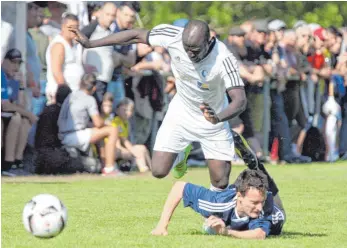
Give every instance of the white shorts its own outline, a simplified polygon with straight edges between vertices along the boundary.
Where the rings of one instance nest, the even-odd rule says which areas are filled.
[[[87,151],[90,145],[91,135],[92,137],[92,129],[90,128],[86,128],[88,129],[85,129],[70,133],[63,135],[62,140],[61,139],[62,144],[66,146],[73,147],[77,148],[82,151],[85,152]]]
[[[154,150],[175,153],[181,153],[191,142],[200,142],[205,158],[206,159],[211,159],[225,161],[233,161],[235,158],[234,144],[233,139],[228,122],[221,123],[214,125],[209,122],[203,117],[202,112],[200,115],[191,111],[181,102],[179,98],[175,97],[171,102],[162,124],[157,134]]]

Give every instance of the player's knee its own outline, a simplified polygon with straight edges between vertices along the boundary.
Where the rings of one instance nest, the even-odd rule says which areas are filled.
[[[155,177],[161,179],[159,178],[163,178],[167,176],[168,174],[168,172],[167,171],[160,168],[156,168],[152,166],[152,175]]]
[[[212,185],[215,187],[219,189],[224,189],[228,186],[229,182],[228,178],[224,177],[220,179],[217,179],[211,180]]]

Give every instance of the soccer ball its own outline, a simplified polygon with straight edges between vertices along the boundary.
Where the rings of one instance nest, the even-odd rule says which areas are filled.
[[[42,238],[51,238],[56,236],[65,228],[67,221],[67,210],[63,203],[55,196],[48,194],[41,194],[34,197],[25,205],[22,216],[25,229],[32,234],[37,237]]]

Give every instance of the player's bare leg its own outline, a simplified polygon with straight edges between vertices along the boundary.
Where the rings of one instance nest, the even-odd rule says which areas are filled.
[[[209,169],[210,179],[212,186],[218,189],[225,189],[229,184],[229,178],[231,171],[231,163],[226,161],[214,160],[208,160],[208,167]]]
[[[157,178],[162,178],[166,177],[169,173],[178,154],[176,153],[167,152],[159,151],[155,151],[153,152],[152,163],[152,175]]]

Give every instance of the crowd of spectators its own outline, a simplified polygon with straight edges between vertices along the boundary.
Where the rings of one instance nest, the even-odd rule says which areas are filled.
[[[99,39],[113,33],[134,28],[140,9],[139,2],[100,3],[96,4],[57,2],[27,2],[26,54],[24,59],[21,51],[15,47],[15,32],[10,24],[1,19],[2,35],[1,97],[2,141],[2,175],[7,176],[38,174],[59,174],[80,172],[99,173],[103,175],[118,175],[127,170],[149,171],[151,167],[150,156],[157,131],[164,117],[168,103],[176,93],[175,80],[171,72],[169,54],[162,48],[140,44],[124,46],[113,46],[84,49],[74,41],[73,33],[68,31],[68,26],[76,26],[90,39]],[[280,19],[245,21],[231,28],[224,42],[238,61],[241,76],[245,83],[248,101],[246,111],[230,121],[231,128],[246,138],[260,160],[279,164],[308,163],[315,161],[326,161],[333,162],[347,157],[347,29],[333,26],[326,27],[298,20],[292,28]],[[194,166],[206,164],[199,145],[195,143],[187,164]],[[189,20],[179,18],[173,25],[184,27]],[[226,34],[219,34],[211,26],[211,35],[219,39]],[[234,163],[243,163],[236,156]]]

